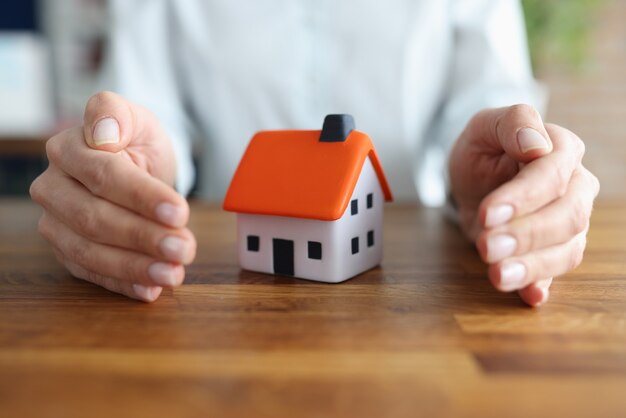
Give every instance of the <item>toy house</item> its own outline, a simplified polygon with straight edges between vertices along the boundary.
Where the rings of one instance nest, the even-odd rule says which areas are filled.
[[[237,212],[237,235],[239,259],[243,269],[273,274],[290,276],[326,282],[340,282],[378,265],[382,258],[382,235],[383,203],[393,199],[379,159],[369,136],[354,129],[354,121],[350,115],[327,115],[322,130],[261,131],[252,138],[234,175],[224,201],[224,210]]]

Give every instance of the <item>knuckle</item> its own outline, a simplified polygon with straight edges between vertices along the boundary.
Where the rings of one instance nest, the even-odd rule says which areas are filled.
[[[601,187],[600,181],[596,175],[595,175],[585,167],[581,165],[579,171],[590,190],[592,191],[594,198],[599,194]]]
[[[65,255],[77,264],[89,271],[92,264],[91,245],[88,244],[84,245],[80,245],[74,244],[69,248],[69,252]]]
[[[572,135],[574,138],[574,147],[575,155],[577,155],[581,160],[584,155],[586,151],[586,146],[584,142],[581,138],[576,135],[572,133]]]
[[[48,241],[51,241],[52,236],[50,232],[50,227],[48,219],[48,218],[45,214],[40,217],[37,227],[38,232],[42,237]]]
[[[489,118],[485,116],[488,114],[488,109],[484,109],[474,114],[471,118],[468,123],[468,127],[469,127],[473,129],[479,129],[479,130],[484,126],[485,122],[489,120]]]
[[[61,148],[61,144],[58,135],[49,139],[46,143],[45,147],[48,160],[55,162],[59,160],[62,154]]]
[[[33,201],[40,204],[44,201],[44,197],[43,193],[44,189],[41,184],[43,180],[42,179],[43,174],[35,179],[31,184],[29,189],[29,193]]]
[[[539,113],[533,106],[526,104],[516,104],[511,106],[510,106],[506,112],[506,118],[510,120],[516,120],[539,119]]]
[[[145,187],[132,187],[128,192],[128,197],[129,201],[132,208],[141,213],[148,213],[147,202],[151,201],[146,196]]]
[[[593,174],[590,171],[589,173],[591,185],[594,195],[594,197],[598,195],[600,191],[601,187],[599,179]]]
[[[128,256],[122,258],[120,262],[120,266],[122,267],[122,271],[125,272],[125,276],[123,279],[133,282],[140,283],[146,283],[150,282],[148,274],[148,267],[143,265],[136,257]]]
[[[589,224],[589,212],[587,209],[587,205],[580,199],[576,199],[573,203],[571,212],[570,221],[570,231],[572,235],[576,235],[586,230]]]
[[[101,196],[107,191],[109,187],[110,177],[110,170],[111,160],[107,158],[102,164],[98,165],[91,165],[86,171],[86,176],[87,186],[93,195]]]
[[[111,102],[116,97],[115,93],[108,91],[99,91],[91,96],[88,100],[85,109],[85,114],[88,115],[93,114],[99,111],[102,106],[107,104]]]
[[[521,172],[517,179],[514,179],[511,183],[516,185],[518,189],[517,194],[517,199],[523,202],[535,202],[544,200],[546,192],[543,188],[536,187],[533,183],[528,181],[530,177],[523,176]]]
[[[573,247],[570,256],[568,270],[572,270],[576,268],[581,264],[583,260],[584,252],[586,245],[586,237],[583,233],[580,236],[575,238],[573,243]]]
[[[530,251],[541,246],[544,241],[544,228],[536,227],[528,227],[528,233],[524,234],[524,239],[518,240],[521,252],[525,252]]]
[[[84,206],[77,208],[72,217],[75,225],[80,230],[82,234],[90,238],[92,238],[97,235],[98,229],[98,225],[97,216],[92,208]]]
[[[566,193],[568,188],[571,176],[571,172],[568,168],[564,166],[560,166],[555,170],[554,179],[555,185],[557,192],[558,196],[561,197]]]
[[[145,228],[145,225],[134,223],[133,224],[127,231],[128,241],[133,248],[138,249],[144,249],[150,246],[155,247],[158,245],[152,237],[151,233],[148,228]]]

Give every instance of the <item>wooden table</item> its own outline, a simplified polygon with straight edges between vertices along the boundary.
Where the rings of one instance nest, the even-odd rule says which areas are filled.
[[[189,269],[185,286],[166,293],[154,304],[137,303],[67,275],[35,232],[38,209],[26,201],[0,201],[0,417],[135,417],[146,416],[249,417],[344,416],[348,417],[481,416],[508,417],[625,416],[626,402],[626,202],[601,203],[594,214],[585,263],[574,272],[554,282],[552,301],[541,309],[526,308],[514,294],[500,294],[490,287],[476,252],[437,211],[405,206],[390,206],[386,215],[385,257],[383,266],[342,284],[331,285],[239,271],[234,248],[234,216],[213,207],[194,204],[191,224],[200,242],[197,260]]]
[[[0,136],[0,157],[19,157],[42,158],[45,156],[45,142],[50,135],[46,136],[43,135],[39,136],[30,136],[26,137],[8,136]]]

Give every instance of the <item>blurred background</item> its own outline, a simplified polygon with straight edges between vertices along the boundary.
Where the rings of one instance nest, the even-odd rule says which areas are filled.
[[[81,122],[84,103],[95,90],[98,71],[105,46],[107,25],[106,0],[15,0],[4,3],[0,15],[0,196],[27,195],[29,184],[46,167],[44,142],[52,133]],[[626,0],[523,0],[531,52],[536,77],[546,86],[549,98],[546,120],[564,125],[578,134],[587,144],[586,164],[600,179],[602,184],[601,199],[617,199],[626,197],[626,142],[624,138],[626,131]]]

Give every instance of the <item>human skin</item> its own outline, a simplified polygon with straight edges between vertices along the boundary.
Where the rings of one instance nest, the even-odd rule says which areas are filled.
[[[197,241],[187,226],[189,211],[188,202],[174,190],[176,164],[171,142],[153,114],[114,93],[102,92],[93,96],[86,105],[83,126],[63,131],[47,142],[48,169],[32,183],[30,191],[33,200],[44,208],[38,227],[41,235],[50,242],[59,261],[75,276],[135,299],[151,302],[158,298],[163,287],[173,288],[183,284],[184,266],[194,260]],[[489,277],[496,288],[502,291],[518,291],[524,301],[533,307],[546,302],[551,279],[577,266],[582,257],[592,204],[598,190],[598,180],[581,165],[583,142],[570,132],[555,125],[544,125],[536,111],[526,105],[508,108],[484,110],[474,117],[456,143],[451,153],[449,168],[452,193],[457,204],[463,231],[476,244],[481,256],[489,266]],[[544,148],[535,145],[524,153],[520,147],[520,131],[532,127],[541,137],[522,133],[522,143],[532,144],[532,140],[544,139]]]
[[[51,138],[45,145],[50,167],[30,185],[32,199],[43,207],[43,214],[39,222],[39,230],[42,236],[51,243],[58,260],[75,276],[133,298],[149,302],[156,300],[164,287],[175,287],[181,285],[184,278],[184,265],[195,259],[196,239],[186,226],[190,210],[185,199],[173,189],[176,166],[171,142],[155,117],[148,111],[113,93],[103,92],[92,96],[86,106],[83,126],[69,129]]]
[[[470,121],[451,151],[448,167],[452,195],[457,205],[461,228],[469,239],[474,242],[482,258],[488,265],[488,278],[498,290],[506,292],[516,291],[528,305],[537,306],[547,302],[552,278],[563,274],[577,267],[582,261],[593,203],[599,191],[599,181],[582,164],[585,147],[583,141],[570,131],[554,124],[544,124],[536,110],[526,104],[481,111]]]

